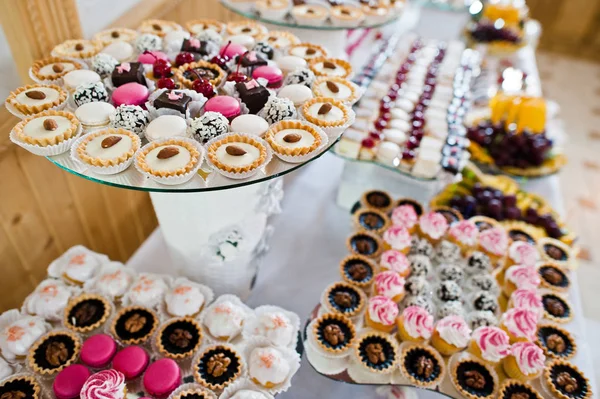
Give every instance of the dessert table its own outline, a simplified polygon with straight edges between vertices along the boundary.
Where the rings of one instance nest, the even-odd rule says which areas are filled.
[[[272,220],[276,231],[269,244],[270,248],[261,265],[256,284],[247,302],[252,307],[274,302],[301,315],[308,315],[314,307],[315,301],[326,286],[339,278],[338,262],[347,254],[345,239],[352,231],[352,220],[347,211],[337,206],[335,200],[338,182],[345,161],[328,153],[317,162],[312,163],[305,168],[284,178],[285,194],[282,205],[283,212]],[[333,381],[316,373],[304,358],[300,368],[289,391],[280,396],[284,398],[299,398],[321,397],[325,391],[328,398],[376,398],[375,389],[369,386],[357,386]],[[166,272],[170,262],[161,232],[158,228],[131,258],[128,265],[138,270]],[[571,300],[576,314],[573,328],[579,347],[575,361],[588,376],[594,376],[594,369],[586,338],[581,300],[578,295],[576,273],[571,276],[573,286]],[[563,210],[557,176],[551,176],[524,187],[547,197],[558,212]],[[446,396],[429,391],[419,390],[419,398],[440,398]],[[592,381],[594,393],[599,390]]]

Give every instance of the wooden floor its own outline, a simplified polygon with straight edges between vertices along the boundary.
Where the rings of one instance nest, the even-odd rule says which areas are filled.
[[[545,96],[559,103],[561,110],[561,117],[565,122],[567,137],[565,149],[570,161],[560,175],[562,193],[565,201],[567,222],[579,235],[582,248],[580,267],[578,272],[584,306],[585,316],[589,319],[600,321],[600,296],[598,292],[600,281],[600,209],[600,64],[582,61],[550,53],[540,52],[538,62]]]

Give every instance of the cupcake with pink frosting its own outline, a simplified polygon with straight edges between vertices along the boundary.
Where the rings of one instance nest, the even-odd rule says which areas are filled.
[[[509,307],[514,308],[521,308],[528,309],[536,313],[538,319],[541,319],[543,315],[544,309],[541,295],[538,294],[535,289],[518,289],[512,293],[509,303]]]
[[[401,341],[418,342],[423,342],[429,340],[433,332],[433,317],[427,310],[422,307],[416,306],[410,306],[405,308],[401,316],[397,319],[396,323],[398,327],[398,334]]]
[[[505,272],[503,290],[506,296],[510,297],[515,290],[520,289],[537,289],[541,282],[539,275],[535,267],[522,265],[516,265],[508,268]]]
[[[453,224],[449,229],[447,239],[460,247],[463,253],[466,254],[466,251],[477,246],[479,234],[479,230],[474,222],[467,220],[463,220]]]
[[[511,346],[509,355],[503,360],[502,365],[504,370],[508,376],[522,381],[534,379],[542,372],[545,367],[545,362],[546,358],[542,349],[532,342],[517,342]]]
[[[446,218],[441,213],[435,212],[424,213],[419,219],[418,226],[418,231],[419,235],[427,240],[433,244],[437,244],[446,233],[448,229],[448,222]]]
[[[383,239],[387,247],[398,251],[404,254],[408,254],[411,246],[411,236],[409,232],[405,227],[397,225],[393,225],[386,230],[383,234]]]
[[[113,369],[101,371],[90,376],[84,384],[80,392],[80,399],[123,399],[126,397],[127,389],[125,382],[125,377],[123,373]]]
[[[416,226],[418,222],[418,216],[413,205],[400,205],[392,210],[391,217],[392,224],[405,227],[411,234],[414,233]]]
[[[442,355],[449,356],[467,347],[472,331],[462,316],[450,315],[438,321],[435,325],[431,340],[431,343]]]
[[[483,326],[474,330],[471,336],[469,347],[469,352],[482,359],[488,363],[494,365],[498,364],[502,359],[509,355],[510,351],[510,340],[508,334],[500,328],[492,326]]]
[[[373,289],[374,295],[380,295],[391,299],[398,304],[405,296],[405,291],[404,287],[405,283],[405,279],[401,277],[395,271],[384,271],[377,274],[374,279]]]
[[[539,252],[536,246],[524,241],[514,241],[510,246],[508,250],[508,266],[514,265],[518,265],[535,266],[536,263],[540,258]]]
[[[490,257],[494,266],[498,265],[504,258],[508,249],[509,241],[508,235],[504,229],[500,227],[493,227],[479,232],[479,249]]]
[[[404,278],[408,277],[410,273],[410,263],[406,255],[403,253],[393,249],[386,251],[382,253],[379,264],[381,269],[395,272]]]
[[[366,325],[377,330],[389,333],[393,330],[395,321],[399,312],[398,305],[391,298],[379,295],[371,298],[368,302],[367,310],[365,320]]]
[[[532,310],[521,308],[513,308],[508,310],[502,315],[501,324],[502,329],[507,332],[512,343],[520,341],[534,341],[537,329],[537,320],[538,322],[537,314]]]

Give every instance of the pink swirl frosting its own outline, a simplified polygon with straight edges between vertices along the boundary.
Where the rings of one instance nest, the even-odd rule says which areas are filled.
[[[409,205],[402,205],[397,207],[392,211],[391,218],[393,225],[397,225],[405,227],[409,229],[415,226],[418,220],[418,216],[413,206]]]
[[[368,310],[369,317],[375,322],[380,323],[387,326],[394,324],[399,312],[398,305],[393,301],[389,298],[380,295],[372,297],[369,301]]]
[[[125,391],[125,377],[123,373],[113,369],[104,370],[94,374],[87,379],[81,390],[80,395],[80,399],[123,399]]]
[[[509,252],[509,257],[514,261],[519,264],[530,266],[534,266],[539,258],[539,253],[537,248],[531,244],[527,242],[521,241],[516,241],[510,245]]]
[[[502,323],[511,334],[518,338],[524,338],[530,341],[534,341],[537,328],[537,316],[535,312],[531,310],[522,308],[512,308],[505,312],[502,317]]]
[[[532,289],[518,289],[512,293],[511,298],[512,306],[516,308],[521,308],[528,309],[534,311],[539,319],[543,316],[543,308],[542,299],[540,295],[538,295],[536,291]]]
[[[480,232],[479,239],[480,245],[487,251],[495,255],[500,256],[505,254],[507,250],[509,242],[508,236],[505,230],[501,228],[495,227],[497,228],[491,228]]]
[[[422,232],[428,235],[432,238],[437,240],[443,236],[446,232],[448,228],[448,223],[445,217],[441,213],[435,212],[430,212],[423,215],[419,218],[419,225]]]
[[[498,362],[508,355],[510,352],[510,348],[509,337],[505,331],[497,327],[491,326],[482,326],[473,331],[472,338],[475,342],[481,351],[483,359],[492,362]]]
[[[393,249],[402,250],[410,246],[411,244],[411,236],[407,229],[403,226],[393,225],[384,232],[383,237],[384,241],[390,245]]]
[[[414,338],[421,338],[428,339],[431,337],[433,330],[433,316],[425,309],[419,306],[410,306],[405,308],[402,314],[404,328],[409,335]]]
[[[520,289],[527,288],[533,289],[537,288],[540,284],[540,278],[535,267],[522,265],[515,265],[508,268],[505,274],[505,278],[515,284],[516,287]]]
[[[510,349],[511,355],[514,356],[517,363],[521,371],[525,374],[531,376],[539,373],[544,369],[546,357],[545,356],[542,349],[535,344],[530,342],[516,342]]]
[[[436,324],[435,328],[443,339],[447,342],[459,348],[465,348],[467,345],[472,332],[462,316],[451,315],[439,320]]]
[[[383,271],[376,275],[374,281],[376,291],[378,295],[381,295],[389,298],[393,298],[404,293],[404,288],[405,282],[404,278],[400,277],[396,272],[392,271]]]
[[[390,270],[400,274],[407,274],[408,270],[410,270],[410,264],[406,256],[402,253],[393,249],[385,251],[381,256],[380,265],[382,268]]]
[[[462,243],[466,245],[474,246],[476,244],[479,234],[479,230],[474,222],[467,220],[463,220],[452,225],[449,230],[449,234],[457,240]]]

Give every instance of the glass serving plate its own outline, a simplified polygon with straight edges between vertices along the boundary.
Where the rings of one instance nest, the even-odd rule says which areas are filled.
[[[314,30],[329,31],[341,31],[359,28],[378,28],[389,24],[397,20],[402,14],[401,13],[386,21],[381,23],[371,24],[364,22],[354,27],[333,26],[330,22],[326,22],[320,25],[305,25],[296,23],[291,16],[287,16],[283,19],[270,19],[261,17],[258,12],[253,10],[249,11],[243,11],[231,5],[224,1],[220,1],[222,5],[229,10],[243,17],[263,23],[290,28]]]
[[[91,181],[115,187],[150,192],[203,192],[225,190],[264,182],[284,175],[301,168],[320,157],[340,139],[335,135],[328,135],[329,140],[328,145],[316,152],[312,158],[302,163],[288,163],[281,160],[274,155],[271,161],[253,176],[245,179],[230,179],[209,168],[204,161],[203,166],[191,180],[183,184],[177,185],[163,185],[145,177],[132,165],[123,172],[113,175],[103,175],[94,173],[82,166],[71,158],[69,152],[55,156],[47,157],[52,163],[68,172]]]

